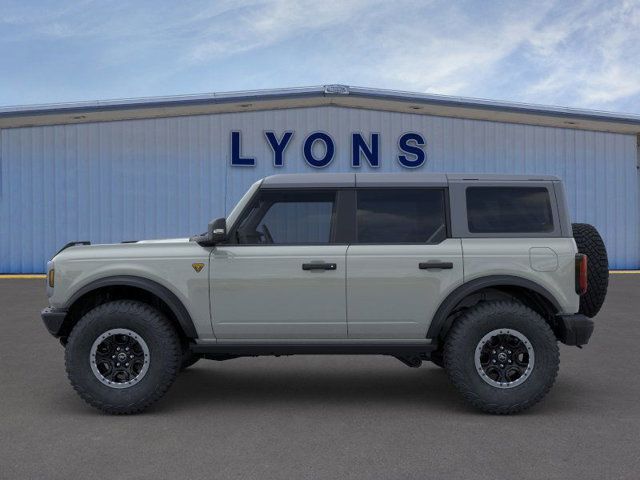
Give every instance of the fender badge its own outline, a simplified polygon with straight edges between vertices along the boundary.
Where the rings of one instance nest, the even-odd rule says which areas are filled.
[[[203,263],[193,263],[192,266],[194,270],[198,273],[204,268],[205,264]]]

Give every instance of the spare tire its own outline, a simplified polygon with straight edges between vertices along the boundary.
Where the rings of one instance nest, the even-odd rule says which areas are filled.
[[[600,235],[595,227],[589,224],[575,223],[572,226],[573,234],[579,253],[587,255],[587,269],[588,279],[587,292],[580,297],[580,303],[579,312],[589,317],[594,317],[600,310],[605,299],[608,287],[609,273],[609,269],[607,253],[605,245]]]

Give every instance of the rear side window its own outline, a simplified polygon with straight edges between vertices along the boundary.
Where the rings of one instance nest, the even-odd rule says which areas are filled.
[[[438,243],[446,238],[446,225],[444,189],[364,189],[357,191],[357,239],[359,243]]]
[[[554,228],[549,191],[543,187],[468,187],[466,191],[466,199],[468,228],[470,233],[539,233],[552,232]]]

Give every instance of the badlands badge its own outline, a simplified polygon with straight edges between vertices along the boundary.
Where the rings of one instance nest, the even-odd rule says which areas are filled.
[[[204,268],[205,264],[203,263],[193,263],[192,266],[194,270],[198,273]]]

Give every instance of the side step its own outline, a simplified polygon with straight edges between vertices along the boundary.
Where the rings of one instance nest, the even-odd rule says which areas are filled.
[[[225,343],[212,344],[191,344],[191,351],[206,358],[209,356],[213,357],[228,356],[238,357],[245,356],[270,356],[293,355],[358,355],[362,354],[375,355],[388,355],[396,357],[428,359],[431,352],[436,349],[436,345],[423,342],[407,343],[394,342],[384,343],[361,343],[357,342],[325,343]]]

